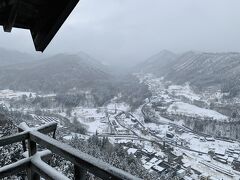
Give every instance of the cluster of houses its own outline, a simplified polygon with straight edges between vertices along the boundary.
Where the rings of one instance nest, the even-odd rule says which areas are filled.
[[[216,149],[212,151],[214,152],[213,159],[220,162],[224,164],[228,164],[233,167],[234,170],[240,171],[240,149],[238,148],[229,148],[225,150],[226,149],[222,149],[218,148],[220,149]]]
[[[127,151],[129,154],[133,154],[136,157],[140,159],[145,169],[149,170],[149,172],[154,172],[158,173],[160,178],[166,179],[170,179],[174,177],[177,180],[193,180],[193,178],[191,178],[191,169],[190,167],[186,167],[179,165],[181,164],[182,154],[169,150],[168,149],[165,153],[161,151],[157,152],[151,149],[145,148],[141,149],[137,148],[128,148]],[[167,151],[170,153],[166,153]]]

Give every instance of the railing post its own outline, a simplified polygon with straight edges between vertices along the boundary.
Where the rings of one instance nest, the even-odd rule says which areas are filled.
[[[77,180],[85,180],[86,178],[86,171],[79,167],[80,166],[74,165],[74,179]]]
[[[22,142],[23,150],[24,152],[27,151],[26,145],[26,141],[24,139]],[[19,134],[21,132],[23,132],[23,130],[19,128],[18,129]]]
[[[29,157],[34,156],[32,155],[36,154],[37,150],[37,144],[33,141],[30,139],[28,141],[28,145]],[[40,176],[35,172],[31,169],[31,166],[28,170],[28,180],[40,180]]]

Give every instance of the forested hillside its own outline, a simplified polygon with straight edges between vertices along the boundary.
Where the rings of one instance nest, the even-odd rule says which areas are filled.
[[[224,92],[229,92],[231,97],[233,97],[239,94],[240,86],[239,87],[240,67],[240,53],[209,53],[195,52],[191,51],[186,53],[180,54],[176,54],[169,52],[164,51],[164,53],[160,53],[160,55],[154,57],[152,62],[150,58],[150,60],[146,60],[145,64],[140,65],[140,71],[144,72],[153,73],[159,76],[163,76],[167,79],[179,84],[182,84],[189,81],[191,85],[196,87],[201,90],[202,89],[210,87],[215,87],[222,90]]]
[[[2,48],[0,48],[0,67],[12,65],[24,63],[28,62],[32,62],[36,61],[37,58],[32,55],[29,55],[29,54],[16,51],[9,50]]]
[[[21,90],[39,92],[62,92],[67,91],[73,89],[85,90],[99,86],[104,86],[110,81],[112,77],[107,71],[105,67],[98,62],[86,57],[87,56],[82,57],[79,55],[71,55],[61,54],[45,59],[38,60],[38,61],[4,67],[0,68],[0,88],[2,89],[7,88],[17,90]]]

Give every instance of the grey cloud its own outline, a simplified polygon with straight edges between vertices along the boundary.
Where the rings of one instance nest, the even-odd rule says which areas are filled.
[[[69,52],[73,53],[81,51],[85,51],[96,58],[102,60],[109,62],[135,62],[140,61],[158,52],[163,49],[168,49],[177,52],[181,52],[190,50],[207,51],[240,51],[240,20],[239,22],[240,13],[239,9],[240,5],[240,0],[144,0],[81,0],[79,4],[52,42],[44,54],[51,54],[61,52]],[[14,30],[13,34],[0,33],[1,46],[16,49],[27,52],[33,52],[34,50],[29,32],[18,30]]]

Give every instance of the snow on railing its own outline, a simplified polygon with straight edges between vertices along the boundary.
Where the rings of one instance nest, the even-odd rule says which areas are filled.
[[[85,179],[87,174],[90,173],[100,178],[105,179],[127,179],[125,180],[140,179],[124,171],[105,163],[100,160],[82,152],[66,144],[60,142],[54,139],[57,126],[57,123],[54,122],[37,128],[29,128],[26,123],[21,123],[18,128],[19,128],[19,133],[8,137],[0,138],[0,146],[4,146],[10,144],[18,142],[22,142],[23,146],[23,150],[26,151],[28,146],[28,152],[23,154],[25,158],[9,165],[0,168],[0,178],[11,176],[23,171],[26,171],[29,180],[40,180],[40,176],[46,179],[60,179],[62,180],[69,179],[53,168],[43,160],[52,153],[51,152],[56,154],[73,163],[74,165],[74,179]],[[40,152],[37,151],[37,143],[48,150]],[[44,134],[48,134],[53,132],[53,138],[52,138]],[[27,146],[26,147],[26,141],[27,139]]]

